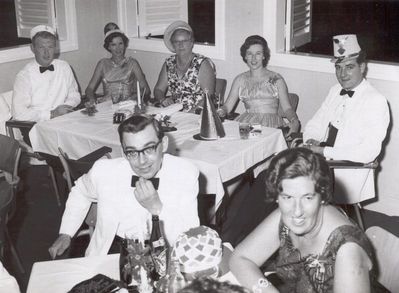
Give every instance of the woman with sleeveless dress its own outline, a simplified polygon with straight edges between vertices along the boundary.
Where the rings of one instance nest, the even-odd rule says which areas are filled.
[[[218,111],[219,116],[224,117],[231,112],[239,99],[244,105],[246,111],[235,120],[242,122],[246,122],[254,124],[260,124],[264,126],[277,128],[287,126],[283,119],[278,113],[278,109],[280,104],[284,112],[284,117],[288,119],[289,134],[299,131],[300,123],[298,118],[295,112],[290,105],[287,86],[282,76],[274,72],[267,69],[267,65],[270,58],[270,51],[265,39],[257,35],[253,35],[246,39],[240,50],[243,60],[249,68],[249,71],[239,74],[234,80],[228,97],[225,103]]]
[[[167,106],[176,103],[181,103],[183,107],[183,112],[199,112],[202,107],[205,91],[210,96],[214,95],[216,78],[213,64],[207,57],[192,52],[194,44],[194,38],[192,29],[185,21],[177,21],[169,25],[164,34],[164,40],[165,44],[170,51],[177,54],[168,57],[163,65],[154,89],[154,99],[163,106]]]
[[[266,193],[265,200],[278,202],[278,208],[273,212],[250,234],[237,246],[230,260],[230,269],[241,284],[255,292],[296,292],[311,293],[344,292],[388,292],[376,281],[376,267],[371,245],[364,232],[345,215],[341,210],[330,204],[332,197],[332,181],[329,167],[324,157],[305,148],[296,148],[283,151],[274,157],[266,173]],[[266,271],[274,271],[277,278],[270,276],[265,277],[260,268],[267,260]]]
[[[108,23],[104,29],[105,34],[104,41],[104,48],[111,53],[111,57],[102,59],[98,62],[93,75],[85,92],[89,101],[95,101],[95,92],[100,82],[102,82],[103,86],[104,100],[112,99],[117,102],[125,100],[137,100],[137,81],[139,82],[141,96],[144,92],[145,100],[146,102],[151,95],[151,91],[149,87],[144,74],[137,60],[132,57],[125,57],[125,53],[128,46],[128,39],[122,31],[120,31],[117,25],[113,23]]]

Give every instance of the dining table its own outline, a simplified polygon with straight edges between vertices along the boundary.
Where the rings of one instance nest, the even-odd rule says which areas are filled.
[[[165,132],[169,139],[168,153],[188,159],[194,163],[200,170],[199,185],[199,194],[215,194],[215,210],[219,207],[225,194],[224,183],[244,173],[249,169],[262,162],[276,153],[287,148],[286,142],[280,129],[261,127],[261,131],[247,139],[240,139],[239,124],[237,121],[224,120],[223,125],[225,136],[214,140],[198,140],[193,137],[200,132],[201,116],[196,114],[181,112],[176,104],[165,108],[147,107],[144,112],[162,117],[169,116],[170,125],[175,131]],[[119,157],[124,156],[117,129],[119,124],[113,123],[114,112],[122,112],[129,116],[135,110],[128,105],[114,106],[110,100],[97,105],[97,112],[93,115],[88,115],[85,109],[72,112],[49,120],[36,123],[29,133],[33,151],[59,155],[59,147],[72,159],[78,159],[103,146],[109,146],[112,150],[111,157]]]
[[[98,274],[102,274],[114,280],[120,280],[119,269],[119,254],[104,255],[64,259],[38,262],[34,263],[31,272],[27,289],[27,293],[65,293],[71,290],[77,284],[83,281],[90,279]],[[218,278],[219,281],[227,281],[234,284],[240,284],[228,268],[228,261],[233,249],[229,243],[223,243],[223,256],[219,267],[220,275]]]

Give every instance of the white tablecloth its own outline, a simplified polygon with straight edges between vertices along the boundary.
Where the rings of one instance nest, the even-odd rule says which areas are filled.
[[[221,203],[224,193],[223,183],[243,173],[256,164],[287,147],[281,131],[277,129],[262,127],[262,133],[259,137],[243,140],[239,139],[238,123],[234,121],[227,121],[223,123],[227,137],[213,141],[201,141],[193,139],[193,135],[199,133],[200,121],[200,116],[193,114],[178,112],[171,116],[172,125],[176,127],[177,131],[167,133],[169,140],[169,153],[188,158],[196,164],[200,171],[200,193],[211,194],[216,194],[216,207]],[[118,125],[111,123],[114,111],[109,101],[98,105],[99,112],[92,116],[88,116],[78,111],[47,121],[37,123],[32,129],[30,134],[33,150],[57,155],[59,146],[67,153],[69,157],[77,159],[103,146],[108,146],[112,148],[112,157],[122,157],[122,152],[117,131]],[[160,113],[165,109],[149,107],[148,113]]]
[[[114,279],[119,280],[119,254],[110,254],[112,255],[77,258],[61,260],[38,262],[34,263],[31,273],[27,290],[27,293],[65,293],[78,283],[88,279],[100,273]],[[218,279],[222,281],[228,281],[234,284],[239,284],[234,276],[230,271]],[[222,262],[228,261],[223,258]]]
[[[63,293],[67,292],[75,285],[80,282],[90,278],[100,273],[105,275],[113,279],[119,280],[119,254],[110,254],[112,255],[78,258],[39,262],[34,263],[31,273],[27,290],[27,293]]]

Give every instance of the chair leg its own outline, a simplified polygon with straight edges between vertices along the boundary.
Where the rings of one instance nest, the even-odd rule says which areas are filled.
[[[58,206],[61,206],[60,196],[59,194],[58,187],[55,176],[53,168],[50,166],[49,165],[49,170],[50,176],[52,181],[56,196]]]
[[[362,217],[361,212],[361,207],[359,203],[355,204],[354,203],[354,208],[358,224],[360,228],[364,231],[365,231]]]
[[[5,233],[7,240],[9,246],[18,267],[18,268],[23,275],[25,272],[24,267],[23,269],[22,263],[18,254],[12,242],[12,240],[8,232],[8,228],[7,230],[6,228]]]

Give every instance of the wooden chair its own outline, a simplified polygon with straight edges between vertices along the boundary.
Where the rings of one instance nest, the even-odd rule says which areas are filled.
[[[399,266],[399,257],[397,252],[399,251],[399,237],[394,235],[382,228],[377,226],[373,226],[366,229],[366,234],[371,242],[374,248],[379,272],[378,281],[385,287],[392,292],[399,292],[399,280],[398,276]]]
[[[10,119],[11,117],[11,107],[12,91],[8,91],[0,94],[0,134],[7,135],[7,131],[5,125],[6,121]]]
[[[105,156],[108,158],[111,158],[110,154],[112,151],[112,149],[108,147],[103,147],[77,160],[70,159],[66,153],[59,147],[59,158],[62,164],[67,182],[69,191],[72,189],[74,181],[75,181],[84,174],[88,172],[96,161],[101,158]],[[78,232],[77,237],[84,235],[91,235],[93,234],[97,216],[97,204],[93,202],[84,221],[90,229],[85,229]]]
[[[338,169],[367,169],[374,170],[378,168],[379,164],[376,158],[374,161],[366,163],[358,162],[347,160],[326,160],[331,170]],[[355,212],[356,220],[360,228],[364,231],[364,225],[361,213],[362,206],[360,202],[349,205],[353,206]],[[303,141],[303,133],[298,133],[289,146],[291,148],[299,146]]]
[[[17,174],[18,172],[18,166],[21,153],[21,149],[17,141],[9,137],[0,134],[0,147],[1,151],[0,156],[0,170],[4,172],[4,178],[0,179],[0,253],[0,259],[3,259],[4,253],[4,246],[8,245],[19,269],[23,273],[25,272],[18,254],[12,242],[12,240],[9,234],[7,225],[9,220],[12,216],[16,207],[16,193],[18,184],[20,180]]]
[[[216,102],[215,100],[216,106],[220,106],[223,105],[224,101],[224,98],[226,90],[227,84],[227,80],[225,79],[216,78],[215,92]]]

